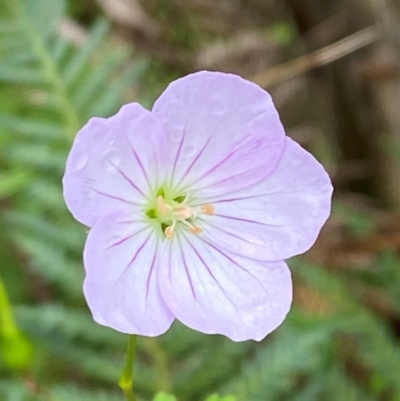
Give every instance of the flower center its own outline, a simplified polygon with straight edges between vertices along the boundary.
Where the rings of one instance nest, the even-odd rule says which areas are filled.
[[[201,214],[208,215],[210,216],[215,214],[215,206],[210,204],[201,205],[200,207],[192,207],[187,204],[188,200],[188,195],[175,197],[177,198],[167,200],[163,191],[159,191],[158,195],[157,195],[155,208],[151,209],[146,212],[146,215],[151,218],[156,219],[161,223],[161,226],[166,238],[170,239],[174,237],[178,223],[187,227],[191,233],[198,235],[204,230],[196,224],[197,217]]]

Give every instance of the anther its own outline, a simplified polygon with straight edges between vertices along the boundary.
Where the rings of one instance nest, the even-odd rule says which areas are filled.
[[[216,209],[214,205],[210,204],[205,204],[200,207],[201,212],[204,214],[211,216],[215,214]]]
[[[201,227],[197,226],[186,220],[183,220],[182,223],[188,227],[190,232],[196,235],[200,235],[199,234],[204,231],[203,230]]]
[[[194,225],[189,228],[189,230],[190,232],[196,235],[198,235],[203,232],[203,230],[201,227],[197,226],[194,226]]]
[[[166,237],[166,238],[170,239],[173,238],[174,234],[174,228],[173,226],[169,226],[165,228],[164,233]]]
[[[199,214],[203,214],[211,216],[215,214],[216,208],[213,204],[206,204],[199,207],[192,208],[186,204],[189,198],[189,194],[186,194],[185,198],[180,202],[181,197],[175,198],[171,200],[171,204],[166,203],[163,195],[158,195],[156,201],[156,215],[164,226],[168,224],[171,224],[164,229],[164,234],[167,239],[172,239],[175,235],[175,228],[178,223],[186,225],[192,234],[199,235],[203,232],[203,228],[194,224],[193,223]]]

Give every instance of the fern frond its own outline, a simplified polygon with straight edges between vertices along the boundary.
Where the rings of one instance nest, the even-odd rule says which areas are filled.
[[[293,388],[296,384],[296,378],[300,375],[311,374],[323,364],[327,352],[332,346],[333,334],[335,330],[335,326],[322,326],[313,329],[297,328],[294,324],[287,320],[284,327],[280,329],[273,341],[267,341],[264,347],[260,349],[255,358],[250,360],[241,373],[222,389],[224,393],[234,394],[240,399],[251,401],[272,401],[277,399],[289,388]]]
[[[126,88],[134,85],[143,70],[142,66],[132,62],[130,51],[122,46],[117,50],[105,41],[111,24],[101,18],[89,31],[86,43],[82,48],[77,48],[57,34],[57,27],[65,14],[66,0],[17,0],[10,2],[1,0],[0,5],[4,11],[4,16],[0,22],[0,81],[3,80],[4,92],[12,88],[13,96],[0,106],[0,154],[7,170],[6,179],[0,187],[0,195],[16,194],[15,207],[18,212],[6,215],[6,223],[13,227],[14,240],[31,258],[31,267],[46,281],[57,286],[74,298],[81,294],[82,274],[81,260],[76,251],[83,245],[85,237],[83,228],[72,222],[64,205],[60,179],[65,167],[65,161],[71,139],[86,119],[93,115],[111,115],[122,103]]]
[[[0,399],[6,401],[42,401],[36,397],[29,393],[25,386],[19,381],[15,380],[0,380]]]
[[[60,401],[124,401],[125,399],[118,390],[113,392],[109,392],[102,390],[94,390],[78,388],[73,386],[64,385],[62,386],[53,387],[49,392],[55,400]]]
[[[87,318],[87,313],[77,309],[67,308],[57,304],[47,304],[38,306],[20,306],[15,308],[16,317],[20,326],[27,332],[31,332],[37,339],[45,340],[49,335],[54,336],[56,333],[60,341],[90,344],[93,349],[103,346],[119,351],[123,354],[125,347],[126,339],[124,335],[108,328],[99,325],[93,321]]]

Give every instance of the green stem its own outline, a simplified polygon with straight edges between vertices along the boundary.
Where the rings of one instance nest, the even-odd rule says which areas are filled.
[[[0,337],[4,336],[5,337],[12,337],[17,336],[18,330],[12,314],[11,307],[6,291],[5,287],[0,276],[0,329]]]
[[[127,401],[137,401],[133,391],[133,383],[134,379],[133,375],[134,363],[136,347],[136,339],[137,339],[136,335],[129,335],[129,341],[127,349],[125,365],[119,380],[119,385],[124,392],[126,397]]]

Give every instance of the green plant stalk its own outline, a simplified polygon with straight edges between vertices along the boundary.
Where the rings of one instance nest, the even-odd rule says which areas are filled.
[[[137,338],[136,335],[130,335],[127,350],[125,364],[124,368],[121,375],[118,383],[124,393],[126,397],[127,401],[136,401],[136,398],[134,394],[133,387],[134,377],[133,373]]]
[[[18,335],[18,330],[16,325],[12,314],[11,307],[6,291],[5,287],[0,276],[0,326],[1,330],[0,332],[0,336],[8,337],[12,337]]]
[[[8,297],[6,289],[1,277],[0,278],[0,354],[5,363],[10,369],[20,373],[27,371],[31,364],[33,359],[33,347],[31,343],[19,329],[14,319],[11,303]]]

